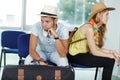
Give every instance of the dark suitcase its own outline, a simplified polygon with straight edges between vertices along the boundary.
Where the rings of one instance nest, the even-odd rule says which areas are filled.
[[[11,65],[7,66],[5,66],[3,70],[2,79],[3,80],[74,80],[74,70],[73,68],[69,66],[70,67],[62,67],[52,66],[48,66],[32,65],[18,65],[20,66],[14,65],[9,66]]]

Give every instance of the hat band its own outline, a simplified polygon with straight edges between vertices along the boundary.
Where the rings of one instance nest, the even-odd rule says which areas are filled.
[[[47,13],[45,12],[41,12],[41,14],[52,16],[58,16],[55,14]]]

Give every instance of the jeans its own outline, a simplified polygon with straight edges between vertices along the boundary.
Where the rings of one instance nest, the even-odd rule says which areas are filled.
[[[68,66],[69,65],[68,62],[67,57],[61,57],[57,52],[51,53],[47,53],[39,52],[40,54],[39,53],[40,57],[41,58],[42,58],[46,61],[50,61],[54,63],[58,66]],[[33,63],[30,62],[34,60],[33,59],[30,55],[28,55],[25,60],[25,64],[35,64]],[[36,64],[38,63],[34,63]]]

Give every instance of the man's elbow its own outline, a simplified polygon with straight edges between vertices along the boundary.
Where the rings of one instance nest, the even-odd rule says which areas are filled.
[[[29,49],[29,54],[32,55],[33,55],[34,51],[33,49]]]

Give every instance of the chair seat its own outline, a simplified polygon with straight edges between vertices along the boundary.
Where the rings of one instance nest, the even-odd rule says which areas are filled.
[[[86,68],[93,68],[93,67],[80,65],[81,64],[71,63],[71,66],[75,67]]]
[[[71,66],[75,67],[84,68],[96,68],[94,80],[97,80],[98,68],[100,67],[97,67],[85,66],[75,63],[71,63],[70,62]]]
[[[8,49],[10,48],[4,49],[5,48],[1,49],[6,53],[13,53],[17,54],[18,53],[18,49]]]

